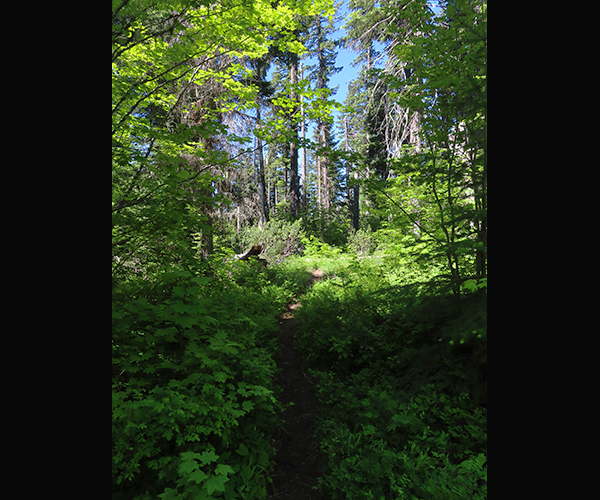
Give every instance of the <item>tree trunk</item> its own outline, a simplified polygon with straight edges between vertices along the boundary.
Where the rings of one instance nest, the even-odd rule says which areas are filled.
[[[328,172],[328,161],[326,157],[322,157],[321,167],[323,178],[323,204],[326,210],[330,208],[330,198]],[[321,124],[321,147],[327,147],[326,130],[326,123],[323,121]]]
[[[205,215],[207,218],[206,223],[209,227],[205,230],[200,230],[200,253],[204,258],[208,258],[213,252],[214,247],[213,242],[213,219],[211,209],[207,207],[205,211]],[[203,194],[207,194],[206,192]]]
[[[412,113],[409,126],[409,143],[414,146],[415,153],[421,153],[421,143],[419,135],[421,128],[422,116],[421,111],[418,109]]]
[[[318,209],[319,211],[322,207],[322,195],[321,178],[321,174],[320,157],[316,156],[316,169],[317,173],[316,177],[317,189],[317,197]]]
[[[353,227],[356,232],[359,228],[359,186],[357,183],[354,185],[353,208]],[[354,172],[354,177],[357,181],[358,177],[358,172]]]
[[[264,164],[264,158],[262,140],[257,137],[257,147],[259,170],[258,183],[259,205],[259,228],[262,228],[264,224],[269,221],[269,208],[266,193],[265,171]],[[259,125],[261,121],[261,116],[260,105],[261,107],[260,97],[257,97],[258,102],[257,113],[257,125]]]
[[[297,84],[298,58],[296,54],[292,54],[292,60],[290,68],[290,82],[292,86],[290,98],[294,104],[290,120],[290,126],[292,133],[292,140],[290,143],[290,189],[289,193],[290,213],[293,216],[298,216],[299,202],[300,197],[299,192],[298,163],[298,150],[297,146],[298,134],[298,111],[296,102],[298,98],[296,90],[294,86]]]
[[[321,22],[319,18],[316,23],[316,35],[318,47],[317,52],[318,65],[319,69],[317,77],[317,89],[324,89],[326,85],[326,63],[323,50],[323,41]],[[319,198],[318,201],[319,209],[326,207],[327,194],[326,183],[326,159],[318,155],[317,160],[317,178]],[[318,120],[317,127],[317,136],[319,137],[319,141],[323,146],[323,136],[324,122],[322,118]]]
[[[348,163],[346,163],[346,185],[347,199],[349,204],[350,198],[350,177],[349,173],[350,171]],[[347,120],[347,116],[344,116],[344,126],[345,148],[345,152],[349,151],[348,133]]]
[[[419,135],[421,130],[422,117],[423,109],[419,108],[412,112],[409,123],[409,136],[408,141],[410,145],[414,146],[414,153],[421,153],[421,143]],[[403,69],[404,77],[405,81],[409,79],[413,71],[412,67],[405,66]]]
[[[308,202],[307,197],[307,189],[308,185],[307,178],[307,164],[306,147],[303,145],[302,152],[302,199],[302,208],[306,211]],[[301,98],[301,136],[304,145],[306,136],[306,129],[304,116],[303,95]],[[303,66],[300,62],[300,80],[304,79],[303,78]]]
[[[346,166],[346,175],[347,197],[350,204],[351,194],[351,189],[353,192],[352,215],[352,227],[356,233],[359,228],[359,186],[356,184],[351,188],[350,184],[350,169],[348,163]],[[348,127],[347,124],[347,115],[344,119],[345,151],[349,153]],[[354,179],[358,179],[358,172],[354,172]]]

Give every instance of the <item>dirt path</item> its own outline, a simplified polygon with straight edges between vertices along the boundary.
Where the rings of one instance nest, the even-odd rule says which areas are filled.
[[[318,402],[310,376],[303,368],[302,360],[294,346],[294,337],[297,327],[294,312],[301,304],[292,302],[280,320],[280,349],[274,359],[280,371],[276,380],[283,391],[279,397],[286,410],[280,415],[286,424],[275,432],[275,444],[277,451],[275,459],[276,464],[273,482],[275,496],[269,497],[278,500],[322,500],[320,493],[312,489],[316,484],[317,478],[324,473],[325,462],[319,449],[319,444],[315,437]],[[324,276],[320,269],[313,272],[313,282]],[[286,406],[293,401],[293,406]]]

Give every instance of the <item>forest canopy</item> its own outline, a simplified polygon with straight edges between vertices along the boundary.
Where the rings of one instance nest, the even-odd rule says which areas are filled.
[[[267,498],[274,451],[269,437],[280,409],[274,384],[277,317],[294,296],[307,293],[300,319],[299,347],[313,369],[322,370],[320,391],[325,399],[342,392],[341,373],[362,373],[354,387],[380,386],[387,395],[370,414],[417,433],[416,414],[441,402],[437,424],[472,425],[472,412],[486,407],[487,209],[487,1],[472,0],[112,0],[112,302],[113,498]],[[441,445],[429,468],[472,472],[472,483],[482,484],[485,451],[483,434],[466,432]],[[413,482],[372,486],[386,499],[403,488],[421,499],[444,483],[420,469],[413,455],[398,455],[405,443],[397,442],[392,454],[414,473]],[[342,48],[354,51],[356,76],[348,82],[345,100],[337,103],[332,80],[340,70],[335,58]],[[362,486],[347,486],[338,456],[330,462],[329,487],[332,498],[364,498]],[[398,403],[387,379],[375,379],[373,368],[399,379],[413,399]],[[325,280],[308,293],[311,266],[325,269]],[[322,449],[339,450],[325,432]],[[352,434],[351,421],[331,425]],[[410,366],[423,362],[418,377]],[[381,478],[395,475],[391,464]],[[241,259],[250,249],[259,256]],[[383,471],[392,458],[379,461]],[[423,448],[435,445],[423,438]]]
[[[441,259],[455,290],[467,278],[485,279],[487,238],[486,3],[475,1],[440,2],[435,10],[426,1],[394,2],[350,1],[343,39],[333,39],[335,14],[333,2],[203,1],[163,2],[113,1],[113,118],[112,145],[113,279],[134,268],[154,272],[166,264],[212,254],[216,241],[241,252],[242,230],[276,219],[301,219],[308,232],[329,244],[344,245],[357,229],[387,229],[389,242],[410,238],[434,259]],[[358,77],[352,81],[344,104],[331,99],[330,77],[335,73],[335,48],[344,45],[357,51]],[[335,124],[332,109],[339,110]]]

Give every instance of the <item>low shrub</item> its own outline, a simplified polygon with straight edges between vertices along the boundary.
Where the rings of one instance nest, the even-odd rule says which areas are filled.
[[[321,375],[320,393],[323,400],[328,402],[328,417],[322,419],[319,425],[323,453],[327,456],[330,472],[320,480],[320,486],[330,498],[341,500],[414,498],[435,500],[440,499],[460,500],[466,498],[482,499],[487,497],[487,423],[485,413],[468,405],[468,395],[450,397],[438,391],[432,386],[425,386],[413,397],[408,400],[381,381],[375,382],[371,374],[361,374],[343,382],[334,381],[331,376]]]
[[[348,237],[348,246],[355,254],[362,256],[372,254],[376,247],[376,242],[370,227],[367,225],[364,229],[360,229],[356,231],[351,231]]]
[[[241,234],[241,240],[243,248],[246,249],[254,245],[260,245],[262,248],[261,256],[266,259],[269,263],[277,265],[281,263],[287,257],[299,253],[301,250],[302,240],[304,236],[300,220],[290,222],[283,219],[274,219],[266,223],[261,230],[256,226],[245,228]]]
[[[302,241],[304,248],[303,255],[310,258],[324,258],[328,259],[337,257],[343,253],[341,248],[332,246],[318,238],[312,235],[308,238],[304,237]]]
[[[226,261],[219,268],[215,259],[211,271],[177,269],[154,278],[152,285],[136,295],[114,297],[112,334],[113,370],[112,428],[113,454],[112,486],[114,499],[175,499],[224,497],[251,500],[265,499],[274,452],[271,442],[272,429],[277,423],[276,411],[279,407],[273,393],[275,336],[278,326],[275,318],[284,308],[289,292],[281,285],[273,285],[263,273],[253,272],[247,263]],[[237,282],[244,280],[243,289]]]
[[[486,399],[485,367],[487,350],[485,309],[478,295],[459,297],[443,294],[433,275],[425,282],[406,282],[398,270],[392,275],[380,258],[352,259],[331,267],[325,280],[315,284],[303,300],[303,306],[298,312],[299,327],[297,342],[318,383],[318,392],[323,408],[317,430],[329,464],[329,472],[319,482],[328,499],[391,499],[401,498],[442,499],[485,498],[487,489],[487,440],[485,403]]]

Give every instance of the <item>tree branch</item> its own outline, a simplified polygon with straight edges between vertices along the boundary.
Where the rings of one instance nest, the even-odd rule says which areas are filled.
[[[429,236],[439,244],[443,244],[443,241],[438,238],[432,233],[426,229],[403,207],[397,202],[387,193],[375,183],[370,179],[362,176],[362,172],[358,171],[358,172],[365,181],[381,193],[391,202],[401,210],[409,219],[412,223],[419,227],[421,231]]]
[[[113,22],[120,11],[120,10],[129,4],[131,0],[123,0],[123,1],[112,14],[112,20]]]

